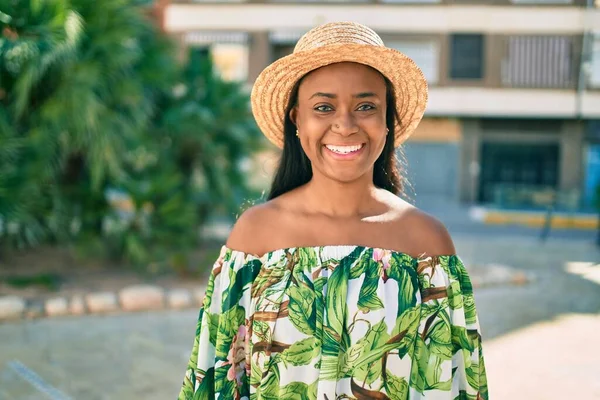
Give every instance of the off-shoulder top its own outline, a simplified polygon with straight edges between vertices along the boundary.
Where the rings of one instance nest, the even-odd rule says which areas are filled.
[[[197,323],[196,333],[179,400],[206,399],[298,399],[309,400],[362,399],[489,400],[481,335],[471,282],[461,259],[456,255],[414,257],[398,251],[357,245],[328,245],[277,249],[262,256],[246,253],[223,246],[211,272]]]

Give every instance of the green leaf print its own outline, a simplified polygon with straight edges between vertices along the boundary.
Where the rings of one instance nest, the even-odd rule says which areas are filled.
[[[219,320],[219,325],[217,333],[216,346],[216,359],[221,360],[226,360],[232,341],[240,326],[245,323],[245,312],[244,308],[240,306],[233,307],[226,312],[222,314]]]
[[[272,295],[276,296],[280,293],[281,285],[287,283],[287,275],[289,274],[289,270],[285,268],[274,268],[272,269],[261,269],[252,285],[252,290],[251,297],[255,298],[264,296],[268,297]]]
[[[474,302],[466,272],[458,257],[433,257],[432,265],[440,266],[434,270],[426,265],[418,264],[415,258],[385,252],[381,262],[373,261],[373,249],[357,246],[350,255],[327,257],[328,249],[312,247],[288,249],[257,260],[256,266],[247,262],[242,267],[240,258],[223,263],[220,280],[209,283],[205,305],[200,311],[194,345],[179,400],[232,400],[237,399],[264,400],[316,400],[320,381],[336,392],[328,400],[357,399],[376,399],[405,400],[431,396],[450,399],[453,385],[463,389],[454,400],[475,400],[477,396],[468,394],[480,391],[481,399],[488,400],[485,372]],[[242,364],[233,369],[228,359],[234,337],[253,311],[251,316],[250,375],[245,376]],[[379,313],[383,305],[380,286],[387,282],[386,290],[397,287],[390,279],[398,283],[398,310],[389,310],[384,320]],[[236,363],[243,359],[241,351],[244,343],[240,340],[235,347]],[[245,309],[246,299],[241,303],[242,296],[251,295],[252,309]],[[312,382],[306,380],[316,370],[319,378]],[[420,293],[428,301],[416,303]],[[227,379],[235,370],[236,380]],[[429,282],[433,271],[434,287]],[[462,318],[462,309],[465,314],[466,326]]]
[[[199,340],[199,336],[201,332],[202,324],[203,326],[206,317],[203,309],[201,307],[199,314],[198,321],[197,319],[196,333],[192,352],[189,363],[189,368],[194,368],[197,364],[198,354]]]
[[[430,389],[434,390],[451,391],[452,385],[452,377],[451,379],[444,381],[437,382],[431,385],[430,384]]]
[[[326,277],[320,277],[314,280],[315,301],[314,305],[315,311],[315,324],[316,330],[315,335],[319,340],[324,341],[323,334],[324,302],[323,289],[326,282]]]
[[[250,290],[251,283],[255,280],[260,270],[261,261],[256,259],[250,261],[245,264],[235,273],[233,269],[229,269],[229,276],[230,280],[228,290],[227,288],[223,294],[222,305],[222,312],[224,312],[240,303],[244,290]]]
[[[280,374],[278,365],[275,363],[270,363],[269,370],[267,376],[263,380],[260,385],[260,389],[261,390],[257,391],[261,400],[278,400],[280,392]]]
[[[225,383],[228,381],[227,376],[230,367],[229,365],[225,365],[214,369],[214,380],[213,384],[216,392],[219,393],[223,392]],[[230,395],[230,393],[226,392],[225,395]]]
[[[450,308],[454,310],[458,309],[463,307],[463,297],[460,284],[458,281],[452,281],[447,291],[448,295],[448,302]]]
[[[408,393],[409,387],[407,382],[404,377],[398,377],[394,375],[387,369],[383,380],[386,393],[391,400],[406,400],[408,397]]]
[[[327,281],[327,280],[325,277],[321,276],[316,279],[315,279],[313,283],[315,292],[323,294],[323,289]]]
[[[320,342],[314,337],[310,337],[294,343],[288,348],[281,353],[281,359],[286,365],[291,364],[295,366],[309,365],[313,359],[319,354],[320,346]]]
[[[327,381],[336,380],[340,377],[345,375],[346,371],[341,371],[340,361],[338,357],[328,356],[322,355],[319,376],[321,380]]]
[[[314,335],[316,327],[316,320],[314,303],[315,299],[315,292],[305,287],[290,286],[287,291],[289,298],[289,318],[293,325],[301,332],[307,335]]]
[[[188,364],[189,368],[196,368],[198,360],[198,352],[193,350]],[[198,349],[199,343],[199,336],[196,336],[194,340],[194,349]]]
[[[236,387],[236,383],[235,379],[234,381],[225,380],[222,385],[218,392],[220,394],[219,399],[222,400],[235,400],[237,396],[236,397],[237,392]]]
[[[370,258],[366,259],[364,258],[357,262],[357,264],[366,264],[365,276],[359,293],[358,302],[358,308],[364,313],[383,308],[383,303],[377,295],[377,290],[380,284],[380,274],[381,265],[375,262]]]
[[[485,364],[483,357],[483,352],[482,348],[479,348],[479,391],[482,399],[488,400],[489,398],[487,379],[487,374]]]
[[[448,277],[452,279],[456,279],[456,270],[455,266],[456,264],[456,259],[453,257],[434,257],[434,264],[437,259],[437,261],[445,274],[449,276]]]
[[[452,261],[454,264],[458,281],[460,282],[461,288],[464,295],[472,295],[473,289],[471,281],[467,271],[464,265],[461,260],[457,257],[452,257]]]
[[[459,393],[453,400],[478,400],[477,397],[477,395],[473,395],[469,394],[465,391],[464,390],[460,390]]]
[[[421,311],[421,307],[417,306],[407,310],[399,316],[397,317],[395,325],[390,336],[394,337],[399,334],[406,331],[410,331],[411,327],[416,330],[418,322],[420,318]]]
[[[220,274],[220,271],[216,272],[213,270],[210,275],[209,278],[205,292],[203,300],[203,307],[207,309],[209,309],[211,305],[214,291],[214,284],[216,276]]]
[[[475,303],[473,295],[465,295],[464,298],[464,308],[465,320],[466,324],[470,324],[468,325],[475,324],[477,321],[477,315]]]
[[[480,388],[479,387],[479,365],[478,363],[472,362],[470,366],[465,369],[466,371],[466,375],[468,384],[472,387],[476,389]]]
[[[292,382],[288,384],[281,388],[280,392],[279,399],[284,400],[309,400],[316,399],[317,393],[317,380],[312,385],[308,385],[303,382]]]
[[[400,339],[396,342],[389,342],[377,348],[370,351],[366,351],[362,353],[354,363],[350,366],[351,368],[350,373],[354,373],[351,371],[358,371],[371,363],[378,361],[379,362],[384,354],[393,350],[398,350],[400,351],[405,349],[407,344]]]
[[[457,352],[460,349],[465,349],[470,352],[473,352],[475,349],[475,345],[472,338],[470,337],[466,328],[460,326],[452,325],[451,328],[452,340],[453,348],[453,352]]]
[[[295,268],[302,272],[306,272],[310,273],[311,269],[314,267],[315,261],[317,258],[317,254],[314,247],[302,247],[295,250],[298,252],[298,261]]]
[[[209,331],[209,340],[212,345],[216,346],[220,315],[208,312],[205,312],[204,318],[206,319]]]
[[[323,345],[322,352],[324,357],[335,357],[339,354],[341,337],[328,326],[324,326],[323,333]]]
[[[429,357],[427,368],[425,372],[425,390],[436,389],[437,385],[441,385],[441,387],[445,387],[447,385],[446,381],[440,383],[440,379],[442,374],[442,370],[441,365],[445,361],[433,354],[430,354],[430,359]]]
[[[260,366],[256,364],[256,360],[253,356],[251,359],[250,378],[250,385],[254,387],[258,387],[260,384],[262,380],[262,372],[263,372]]]
[[[254,320],[253,318],[252,323],[252,333],[259,339],[253,341],[257,342],[262,342],[271,343],[271,330],[269,325],[267,322]]]
[[[326,322],[326,326],[330,328],[336,334],[341,334],[345,321],[348,281],[347,281],[350,259],[350,257],[345,257],[333,271],[327,283],[327,289],[326,312],[325,316]]]
[[[413,269],[406,268],[403,264],[400,264],[396,258],[392,257],[390,261],[390,267],[387,271],[389,279],[395,280],[398,284],[398,295],[397,316],[399,316],[407,310],[415,306],[417,302],[416,291],[418,287],[418,281],[416,273]]]
[[[370,384],[380,377],[382,368],[381,357],[385,353],[380,351],[391,337],[387,332],[387,326],[383,320],[369,328],[365,337],[357,341],[356,345],[360,350],[358,356],[351,364],[352,374],[357,381],[364,382]],[[372,361],[364,361],[369,359],[368,354],[382,354],[380,356],[371,357]],[[352,346],[348,352],[352,351]]]
[[[201,383],[197,391],[193,395],[190,399],[197,400],[206,400],[213,399],[215,395],[214,390],[215,390],[215,386],[214,368],[211,367],[203,378]]]
[[[425,377],[430,356],[429,350],[420,335],[417,334],[413,350],[408,352],[411,353],[412,363],[410,381],[410,386],[414,388],[422,394],[425,389],[426,384]]]
[[[179,400],[194,400],[194,386],[192,385],[185,385],[180,392],[178,399]]]
[[[234,269],[234,264],[229,264],[226,269],[221,272],[222,274],[227,273],[227,285],[225,289],[222,294],[221,305],[221,311],[224,312],[231,308],[231,306],[236,305],[230,299],[231,288],[235,286],[236,282],[236,273]],[[225,280],[225,277],[220,278]],[[222,283],[221,289],[224,285]]]
[[[357,261],[354,266],[350,270],[349,279],[356,279],[361,277],[367,267],[371,263],[368,261],[372,260],[372,249],[370,249],[362,255]]]
[[[443,320],[439,320],[428,330],[427,338],[430,339],[429,346],[430,352],[438,356],[442,359],[451,359],[453,355],[453,348],[450,328]]]

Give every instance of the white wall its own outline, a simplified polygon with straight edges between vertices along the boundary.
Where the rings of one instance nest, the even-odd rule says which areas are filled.
[[[427,110],[428,115],[479,116],[483,115],[505,117],[532,116],[566,118],[576,117],[578,113],[577,107],[577,93],[573,90],[527,89],[460,88],[452,87],[431,87],[429,93],[429,102]],[[600,92],[584,92],[580,102],[582,117],[589,118],[600,118]]]
[[[414,6],[408,5],[378,5],[346,4],[342,5],[306,4],[203,4],[172,4],[167,7],[165,17],[165,28],[171,32],[177,32],[199,29],[207,30],[214,29],[261,30],[282,29],[306,29],[326,22],[348,20],[363,23],[379,31],[425,33],[463,32],[498,33],[538,33],[571,34],[581,33],[586,28],[600,29],[600,10],[587,10],[575,7],[481,6],[457,5],[453,6],[441,5]]]

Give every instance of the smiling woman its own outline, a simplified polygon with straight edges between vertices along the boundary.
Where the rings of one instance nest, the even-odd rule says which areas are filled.
[[[198,322],[193,348],[179,399],[315,399],[489,400],[480,328],[470,278],[443,224],[400,198],[402,183],[394,152],[414,131],[425,111],[428,87],[419,68],[403,54],[385,47],[375,32],[359,24],[344,22],[318,26],[301,38],[292,54],[268,66],[257,79],[252,92],[252,111],[259,126],[268,139],[283,151],[267,202],[247,209],[238,219],[212,270]]]
[[[376,186],[398,195],[404,190],[395,151],[395,127],[399,118],[397,110],[393,84],[377,70],[364,64],[349,62],[340,62],[321,67],[302,76],[291,89],[289,99],[285,109],[283,138],[284,142],[282,157],[268,199],[273,199],[280,195],[309,182],[313,176],[313,168],[319,168],[312,163],[319,160],[316,154],[310,152],[310,134],[331,127],[331,132],[318,148],[321,159],[326,155],[335,160],[352,160],[361,156],[364,147],[370,144],[369,155],[379,154],[375,159],[366,159],[367,169],[373,168],[373,181]],[[378,124],[369,128],[370,133],[376,132],[384,136],[383,147],[378,149],[375,142],[369,143],[367,132],[360,129],[359,122],[362,126]],[[360,151],[355,154],[345,154],[358,149],[348,147],[361,146]],[[318,91],[323,88],[330,88],[326,91]],[[307,121],[297,121],[304,117]],[[276,144],[278,139],[270,139]],[[310,88],[316,88],[314,94]],[[303,125],[301,133],[299,124]]]
[[[296,98],[291,99],[291,107],[287,117],[296,128],[301,147],[300,151],[309,159],[311,168],[328,177],[344,181],[352,181],[361,176],[368,176],[367,172],[371,169],[381,155],[386,143],[393,145],[393,139],[386,140],[390,131],[386,124],[387,109],[389,105],[391,117],[395,115],[394,103],[387,104],[387,86],[384,76],[373,68],[357,63],[342,62],[322,67],[306,75],[299,83]],[[389,186],[396,186],[399,182],[391,181]],[[354,161],[351,163],[340,163],[336,161]],[[387,151],[388,156],[394,153]]]

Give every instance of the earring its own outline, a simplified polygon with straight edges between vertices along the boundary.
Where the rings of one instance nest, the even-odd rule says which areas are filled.
[[[299,137],[299,132],[297,128],[296,132],[296,136]]]

